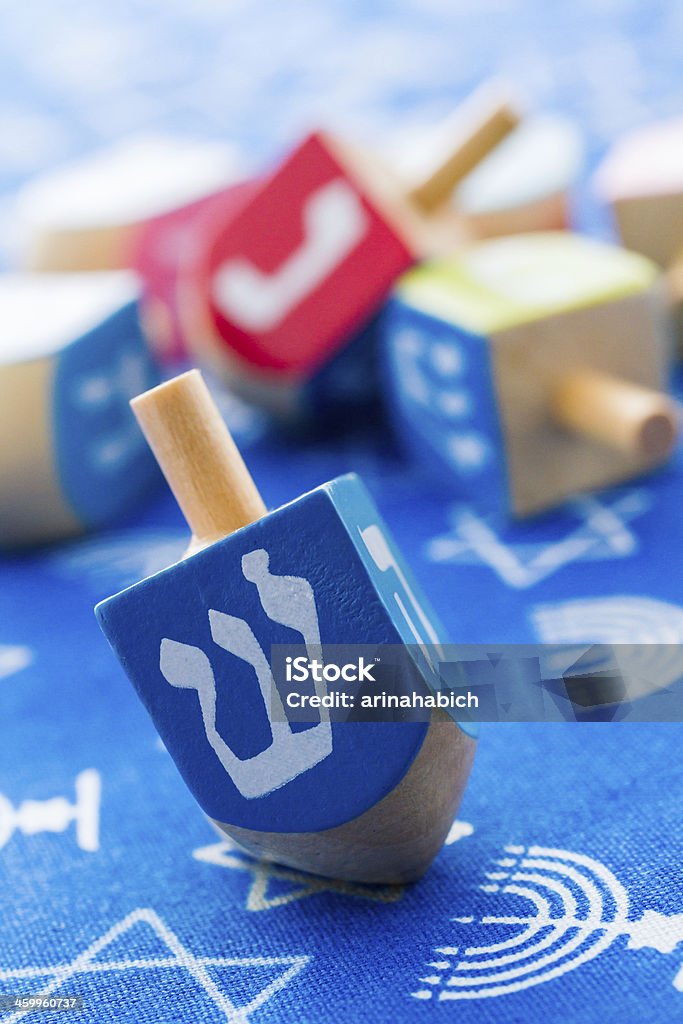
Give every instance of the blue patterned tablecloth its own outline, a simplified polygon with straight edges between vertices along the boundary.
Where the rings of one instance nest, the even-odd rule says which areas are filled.
[[[424,880],[412,887],[370,888],[324,881],[254,861],[217,837],[194,804],[96,626],[91,607],[98,600],[177,558],[184,545],[184,528],[168,497],[116,531],[0,562],[0,992],[82,994],[82,1021],[387,1022],[669,1022],[683,1018],[683,844],[680,725],[485,725],[470,786],[447,844]],[[134,130],[158,129],[235,138],[253,163],[275,151],[305,126],[320,119],[367,139],[444,114],[473,84],[494,71],[520,82],[542,107],[578,118],[586,131],[590,169],[611,139],[630,126],[680,111],[683,80],[683,7],[675,0],[579,0],[568,6],[534,0],[412,0],[303,3],[145,0],[9,4],[0,2],[0,221],[8,226],[13,189],[32,172]],[[683,642],[683,467],[680,459],[655,477],[573,503],[560,513],[514,528],[422,492],[383,437],[348,437],[318,445],[278,441],[251,410],[231,403],[226,411],[269,506],[276,505],[349,468],[360,471],[454,641],[574,639]],[[608,237],[609,223],[584,183],[575,203],[577,224]],[[4,1022],[22,1019],[21,1009],[0,1013]]]

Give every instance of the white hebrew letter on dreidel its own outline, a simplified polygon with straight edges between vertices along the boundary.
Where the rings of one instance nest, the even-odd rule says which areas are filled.
[[[84,413],[97,414],[103,409],[117,412],[118,422],[113,431],[100,437],[92,446],[88,454],[89,460],[98,472],[119,471],[125,462],[138,455],[144,441],[132,417],[128,406],[129,400],[142,392],[147,385],[148,360],[140,353],[133,351],[124,351],[119,357],[117,363],[80,377],[76,381],[71,399],[73,404],[81,408]]]
[[[133,421],[129,425],[125,425],[116,433],[102,438],[98,443],[94,445],[90,454],[90,459],[98,471],[104,472],[108,470],[119,471],[124,463],[137,453],[141,445],[139,431],[135,430],[135,425]]]
[[[219,646],[250,664],[254,668],[268,716],[273,740],[271,746],[247,762],[260,781],[250,784],[261,787],[260,795],[278,788],[309,769],[329,755],[332,750],[332,736],[329,720],[321,715],[321,722],[304,732],[293,733],[285,713],[268,661],[248,624],[242,619],[212,610],[209,614],[212,636]]]
[[[368,220],[358,195],[342,178],[330,182],[308,197],[303,208],[304,239],[299,248],[283,261],[279,268],[270,274],[262,271],[244,258],[229,258],[216,273],[213,285],[214,299],[226,315],[245,328],[257,331],[266,331],[275,327],[343,261],[359,243],[367,230]]]
[[[269,666],[247,622],[212,610],[210,614],[213,638],[221,646],[254,666],[267,711],[269,706],[282,721],[274,721],[269,713],[272,742],[268,748],[251,758],[240,759],[225,742],[216,729],[216,682],[208,657],[199,648],[167,639],[162,640],[160,666],[163,675],[172,686],[195,689],[198,694],[206,738],[224,768],[246,800],[262,797],[284,785],[328,756],[332,749],[330,722],[322,721],[311,729],[297,734],[292,732],[273,682]]]
[[[382,572],[393,570],[413,608],[423,628],[425,636],[421,635],[412,617],[409,613],[399,593],[395,590],[394,599],[403,617],[415,638],[416,643],[426,648],[425,656],[434,669],[434,663],[428,648],[430,644],[435,646],[439,655],[443,658],[443,651],[436,633],[420,605],[401,568],[392,553],[382,531],[377,524],[373,524],[359,531],[364,543],[377,568]]]
[[[308,581],[301,577],[272,575],[269,571],[269,554],[263,549],[258,549],[244,555],[242,559],[242,570],[245,578],[256,585],[261,605],[264,611],[272,621],[301,633],[310,660],[322,660],[322,649],[316,605],[313,589]],[[326,684],[321,681],[315,684],[315,692],[319,697],[327,694]],[[321,709],[321,719],[329,713],[325,709]]]
[[[128,401],[144,391],[148,383],[148,360],[140,353],[130,350],[122,353],[114,366],[101,367],[100,369],[77,378],[73,394],[73,402],[88,409],[98,409],[115,403],[125,410],[128,416]]]

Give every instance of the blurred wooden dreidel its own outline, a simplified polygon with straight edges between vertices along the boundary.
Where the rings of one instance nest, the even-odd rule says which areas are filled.
[[[582,162],[582,141],[576,124],[551,114],[527,117],[460,182],[450,197],[450,207],[472,240],[536,231],[565,229],[569,226],[571,191],[577,180]],[[450,119],[423,132],[407,132],[403,138],[394,142],[389,151],[398,170],[406,177],[418,175],[436,159],[445,146],[452,131]]]
[[[471,172],[453,194],[452,205],[476,240],[522,233],[568,229],[571,218],[571,192],[578,179],[582,162],[582,142],[576,124],[558,117],[547,115],[527,119]]]
[[[303,644],[310,657],[324,657],[331,644],[439,644],[437,629],[360,480],[352,475],[335,479],[269,515],[197,370],[188,372],[134,400],[134,410],[189,523],[194,538],[184,559],[97,606],[99,623],[131,679],[193,795],[218,828],[252,852],[313,873],[364,882],[403,882],[418,878],[436,855],[450,826],[467,778],[476,742],[451,719],[436,711],[430,721],[336,721],[323,711],[313,728],[294,731],[274,683],[270,660],[271,644]],[[433,670],[419,648],[411,648],[420,677]],[[316,683],[317,696],[326,688]]]
[[[620,236],[625,246],[650,258],[663,267],[669,266],[683,248],[683,117],[649,125],[626,135],[617,141],[598,169],[595,181],[600,196],[612,209]]]
[[[451,219],[445,221],[438,213],[454,187],[517,123],[517,114],[507,101],[487,93],[475,96],[463,109],[447,157],[411,189],[380,164],[337,138],[321,132],[310,135],[271,173],[266,176],[244,205],[208,210],[203,230],[197,230],[195,255],[186,261],[182,283],[182,314],[187,342],[199,362],[211,364],[234,388],[286,417],[295,418],[310,399],[316,376],[338,360],[343,383],[338,388],[347,409],[355,396],[346,351],[375,314],[396,277],[424,255],[458,246],[458,234]],[[362,370],[357,381],[368,388]],[[359,345],[353,355],[363,358]],[[328,394],[334,390],[328,378]]]
[[[18,194],[15,210],[16,232],[21,262],[26,269],[44,271],[76,271],[122,269],[130,266],[132,245],[138,230],[148,219],[187,205],[224,188],[237,179],[239,160],[233,147],[226,144],[171,137],[141,135],[117,142],[95,153],[48,172],[28,182]]]
[[[428,263],[402,277],[384,315],[383,326],[390,409],[399,432],[421,465],[432,469],[440,483],[474,504],[523,516],[552,507],[574,493],[614,484],[657,466],[668,457],[675,439],[678,421],[672,403],[663,392],[669,361],[669,321],[656,266],[641,256],[567,233],[541,233],[482,242],[455,260]]]
[[[142,317],[146,335],[158,358],[166,364],[179,363],[188,358],[184,326],[179,312],[182,304],[183,270],[189,254],[193,252],[193,241],[204,220],[213,216],[213,211],[219,211],[221,219],[226,217],[231,209],[237,210],[258,187],[256,179],[231,185],[212,194],[149,219],[136,230],[130,246],[130,263],[142,279]]]
[[[96,274],[10,274],[0,277],[0,318],[3,335],[0,352],[0,547],[51,541],[111,523],[134,507],[159,482],[159,474],[130,411],[128,399],[158,382],[159,374],[146,346],[139,322],[137,303],[138,284],[127,271]]]

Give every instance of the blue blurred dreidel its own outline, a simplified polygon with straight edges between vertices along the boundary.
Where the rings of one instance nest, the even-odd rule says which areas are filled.
[[[269,514],[197,370],[188,372],[134,400],[133,408],[190,526],[193,538],[184,560],[97,605],[99,623],[131,679],[192,794],[217,827],[251,852],[316,874],[370,883],[400,883],[420,877],[438,852],[457,809],[475,750],[475,741],[440,711],[428,721],[337,721],[323,710],[313,727],[296,730],[286,716],[269,661],[271,645],[303,642],[310,658],[336,644],[438,645],[439,636],[358,477],[339,477]],[[424,681],[430,670],[425,646],[407,649]]]
[[[3,332],[0,353],[0,548],[53,541],[112,523],[136,507],[161,477],[139,431],[128,404],[130,398],[156,384],[161,377],[144,341],[139,319],[137,281],[126,272],[83,274],[8,274],[0,278],[0,318]]]
[[[445,489],[483,509],[524,516],[553,507],[575,493],[616,484],[660,465],[670,454],[677,432],[677,414],[664,390],[670,358],[670,327],[663,288],[655,265],[644,257],[567,233],[546,232],[483,242],[459,257],[423,265],[402,278],[383,317],[389,408],[404,443]]]

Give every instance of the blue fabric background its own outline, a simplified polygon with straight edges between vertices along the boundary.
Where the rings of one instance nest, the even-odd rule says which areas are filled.
[[[265,867],[219,842],[186,790],[95,623],[92,604],[179,556],[184,529],[169,499],[162,497],[132,522],[106,534],[0,563],[0,993],[54,991],[84,995],[83,1021],[396,1022],[668,1022],[682,1018],[683,902],[680,725],[487,726],[452,840],[423,881],[410,889],[367,889],[317,881],[284,869]],[[520,81],[540,107],[576,116],[587,133],[589,166],[625,128],[681,110],[683,7],[675,0],[580,0],[566,6],[531,0],[398,0],[371,4],[345,0],[295,4],[171,0],[0,3],[0,218],[9,226],[12,191],[28,174],[134,130],[157,129],[237,138],[251,162],[266,158],[315,120],[368,139],[445,114],[459,96],[493,70]],[[649,480],[579,502],[543,520],[512,528],[426,493],[422,495],[385,438],[352,436],[322,445],[287,443],[270,435],[252,411],[228,402],[225,410],[270,507],[350,468],[362,473],[412,567],[455,641],[569,639],[577,631],[603,639],[683,641],[681,462]],[[557,975],[544,981],[541,951],[528,957],[527,987],[486,998],[441,999],[451,977],[476,975],[457,964],[487,959],[468,950],[518,937],[524,924],[481,918],[534,916],[529,900],[509,889],[513,872],[536,876],[527,886],[551,900],[542,936],[565,923],[551,951]],[[102,781],[97,841],[78,836],[60,804],[33,806],[25,801],[74,800],[74,783],[88,769]],[[610,224],[585,184],[577,199],[577,224],[607,238]],[[490,954],[477,992],[521,966],[520,946]],[[602,912],[589,911],[591,881],[606,891]],[[576,909],[557,891],[558,878],[575,891]],[[509,846],[556,851],[551,854],[505,852]],[[630,903],[616,907],[617,879]],[[591,859],[576,875],[575,854]],[[519,868],[519,856],[545,866]]]

